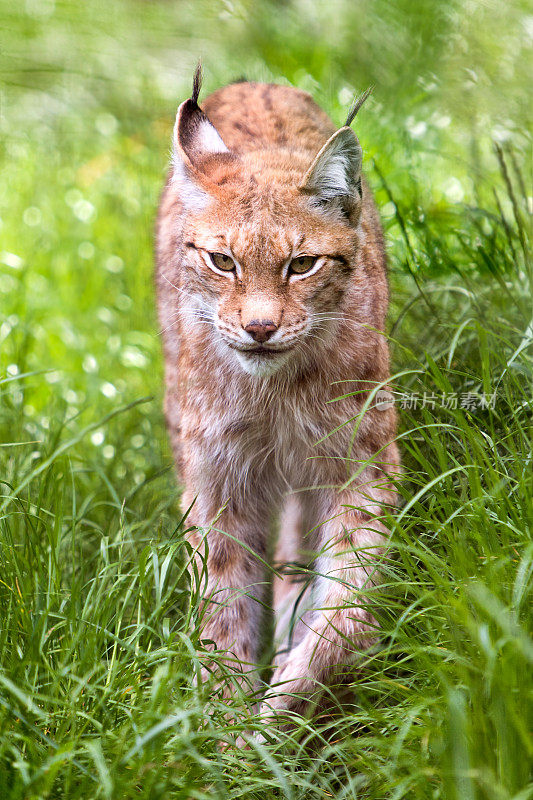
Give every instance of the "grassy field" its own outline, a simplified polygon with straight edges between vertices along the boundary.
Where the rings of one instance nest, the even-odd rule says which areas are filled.
[[[533,797],[531,588],[533,579],[531,406],[532,270],[528,246],[531,174],[527,95],[533,24],[526,2],[373,0],[188,2],[0,0],[0,162],[0,797],[15,800],[45,798],[192,798],[287,798],[522,800]],[[197,597],[189,590],[178,495],[161,412],[161,357],[152,286],[153,218],[168,159],[173,112],[188,93],[197,57],[203,57],[207,91],[237,77],[286,82],[309,90],[339,124],[354,93],[374,84],[374,94],[357,121],[368,177],[379,202],[388,241],[392,300],[389,324],[405,472],[402,507],[391,522],[392,537],[384,584],[375,605],[383,630],[382,646],[354,671],[352,703],[332,720],[301,721],[294,730],[244,751],[233,745],[239,731],[264,729],[245,694],[234,698],[230,723],[226,706],[210,685],[194,686],[198,663]]]

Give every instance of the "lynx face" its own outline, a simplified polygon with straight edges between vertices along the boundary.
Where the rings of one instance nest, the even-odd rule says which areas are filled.
[[[236,155],[229,152],[217,132],[198,107],[188,109],[188,100],[179,111],[175,133],[175,179],[186,213],[183,224],[185,313],[189,313],[191,320],[208,327],[212,346],[217,348],[218,356],[259,378],[269,375],[283,367],[295,366],[336,332],[337,323],[342,317],[342,300],[351,281],[361,233],[359,226],[360,196],[354,187],[360,177],[361,149],[351,129],[340,129],[322,149],[311,166],[300,159],[271,158],[267,169],[256,162],[253,153]]]
[[[303,354],[335,329],[336,311],[349,283],[356,246],[356,237],[347,224],[339,224],[339,236],[332,242],[331,230],[321,230],[321,225],[302,209],[300,214],[281,216],[275,221],[267,210],[259,216],[256,211],[253,222],[246,221],[228,202],[225,208],[209,210],[194,220],[194,226],[187,239],[186,261],[188,288],[201,312],[202,322],[211,322],[213,327],[211,334],[223,357],[234,358],[245,371],[258,376],[269,374]]]

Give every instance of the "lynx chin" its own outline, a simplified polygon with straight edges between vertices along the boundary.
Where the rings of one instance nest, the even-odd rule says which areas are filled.
[[[265,567],[273,523],[278,521],[273,602],[276,619],[274,671],[261,703],[265,715],[293,711],[310,713],[323,687],[378,640],[378,629],[370,608],[388,533],[382,519],[395,503],[394,477],[399,471],[395,408],[365,405],[373,391],[388,388],[389,354],[384,330],[388,296],[382,229],[373,200],[361,172],[362,148],[350,126],[359,105],[353,106],[345,126],[337,130],[308,93],[282,85],[238,82],[217,90],[198,106],[201,72],[197,69],[191,98],[179,105],[173,136],[173,160],[158,214],[156,280],[165,359],[167,424],[183,490],[183,508],[190,508],[191,544],[208,560],[202,638],[210,641],[241,680],[254,680],[269,572]],[[294,567],[299,564],[306,568],[309,586]]]

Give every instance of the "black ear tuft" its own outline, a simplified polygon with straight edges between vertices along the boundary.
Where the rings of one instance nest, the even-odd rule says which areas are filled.
[[[374,87],[371,86],[365,90],[365,92],[353,101],[345,123],[345,127],[350,127],[355,117],[363,104],[372,92]]]
[[[199,95],[201,89],[202,81],[202,70],[201,61],[198,61],[193,80],[193,86],[191,100],[193,104],[198,105],[198,101]]]

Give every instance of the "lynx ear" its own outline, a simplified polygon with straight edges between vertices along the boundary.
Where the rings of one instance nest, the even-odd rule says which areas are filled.
[[[197,101],[201,84],[201,70],[198,66],[194,77],[192,97],[181,104],[178,109],[173,134],[173,164],[174,168],[173,181],[180,191],[180,198],[189,208],[198,210],[206,205],[209,198],[206,188],[208,180],[202,173],[202,163],[206,157],[218,154],[229,154],[229,151],[218,132],[198,105]]]
[[[350,128],[345,126],[336,132],[321,149],[304,177],[300,190],[310,196],[313,205],[328,212],[336,212],[348,217],[359,207],[362,194],[361,177],[362,149],[356,136]]]
[[[218,132],[200,108],[192,99],[188,99],[179,106],[174,129],[174,149],[176,154],[184,155],[193,163],[197,161],[204,155],[215,153],[225,153],[229,151]]]

